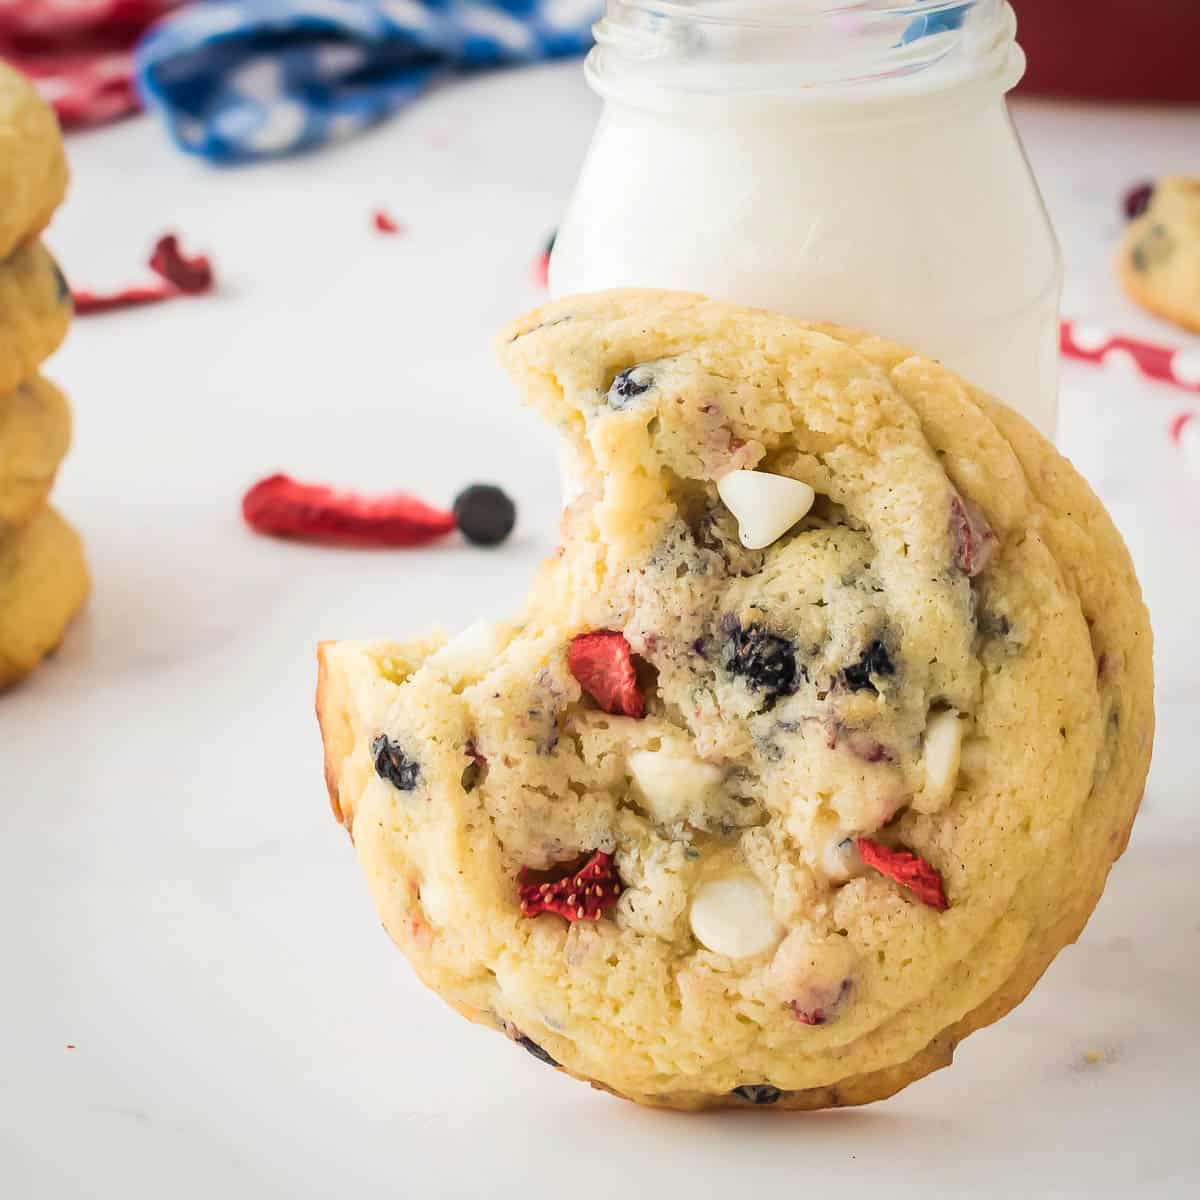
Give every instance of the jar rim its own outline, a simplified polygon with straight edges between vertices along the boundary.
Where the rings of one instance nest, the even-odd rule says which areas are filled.
[[[804,5],[777,0],[748,4],[743,0],[609,0],[605,17],[596,26],[596,45],[586,64],[589,79],[600,94],[651,97],[655,94],[705,98],[734,96],[764,100],[803,95],[809,103],[845,102],[851,92],[864,101],[986,80],[1007,89],[1019,79],[1025,64],[1015,43],[1016,20],[1008,0],[816,0]]]
[[[941,16],[988,3],[999,9],[1004,0],[858,0],[833,0],[819,8],[802,8],[794,3],[780,4],[778,15],[768,15],[765,11],[746,17],[744,2],[735,5],[744,12],[734,13],[735,0],[609,0],[609,9],[639,9],[656,17],[681,19],[700,25],[726,26],[749,29],[777,29],[802,27],[838,19],[876,21],[906,16],[915,19]]]

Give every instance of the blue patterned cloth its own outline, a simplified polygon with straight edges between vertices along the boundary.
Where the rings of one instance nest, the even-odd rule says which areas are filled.
[[[187,6],[152,29],[135,52],[137,84],[148,108],[161,112],[176,143],[186,151],[219,163],[243,162],[307,149],[353,134],[407,104],[449,71],[484,68],[580,53],[591,44],[591,26],[604,8],[600,0],[206,0]]]

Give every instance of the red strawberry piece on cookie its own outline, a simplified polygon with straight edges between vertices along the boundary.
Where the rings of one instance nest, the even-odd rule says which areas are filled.
[[[572,640],[568,649],[568,668],[583,690],[607,713],[639,719],[645,717],[645,701],[639,690],[630,645],[621,632],[605,630],[579,635]]]

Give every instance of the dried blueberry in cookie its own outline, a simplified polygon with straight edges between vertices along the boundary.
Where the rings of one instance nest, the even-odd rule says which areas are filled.
[[[730,674],[743,680],[750,689],[764,693],[770,698],[789,695],[795,691],[802,669],[797,666],[794,648],[789,641],[770,632],[763,625],[753,624],[743,627],[733,617],[725,621],[727,636],[724,665]]]
[[[623,409],[654,386],[654,375],[651,366],[641,365],[620,371],[615,377],[607,393],[608,406],[616,410]]]
[[[779,1089],[767,1084],[743,1085],[732,1090],[732,1094],[753,1105],[774,1105],[780,1100],[782,1093]]]
[[[684,1109],[719,1107],[814,1108],[880,1099],[949,1061],[955,1042],[1016,1005],[1062,946],[1078,936],[1129,833],[1145,777],[1153,731],[1150,632],[1128,554],[1106,514],[1070,465],[1018,416],[933,363],[876,338],[671,293],[615,291],[550,305],[515,324],[498,342],[504,364],[533,405],[565,435],[589,485],[563,515],[561,547],[541,570],[516,621],[408,642],[323,644],[317,702],[335,811],[348,827],[383,922],[424,981],[469,1017],[503,1030],[566,1072],[641,1103]]]
[[[895,667],[884,643],[879,638],[870,642],[857,662],[845,668],[840,674],[843,684],[852,691],[865,691],[878,692],[878,682],[883,679],[895,675]]]
[[[420,768],[418,764],[407,757],[401,748],[385,735],[380,735],[370,744],[376,774],[400,791],[409,792],[415,789],[420,779]]]

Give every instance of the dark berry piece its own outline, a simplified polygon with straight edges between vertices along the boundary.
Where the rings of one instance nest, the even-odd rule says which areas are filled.
[[[873,676],[881,678],[895,676],[895,667],[884,644],[877,639],[868,646],[860,660],[855,664],[842,670],[842,681],[852,691],[878,691],[873,681]]]
[[[650,390],[654,385],[654,374],[648,366],[634,366],[619,373],[614,379],[608,393],[608,403],[611,408],[619,410],[624,408],[632,401]]]
[[[1149,209],[1154,193],[1154,185],[1150,182],[1143,182],[1125,192],[1123,200],[1124,213],[1127,220],[1131,221],[1143,215]]]
[[[771,633],[763,625],[753,624],[745,627],[735,624],[730,633],[725,662],[726,668],[732,675],[742,678],[753,689],[766,692],[771,696],[789,695],[795,692],[803,675],[802,670],[798,669],[792,644],[783,638]]]
[[[70,303],[72,294],[70,286],[65,276],[57,262],[53,262],[56,285],[56,295],[57,301],[61,304],[65,304]]]
[[[1131,260],[1135,268],[1143,273],[1160,264],[1171,256],[1174,250],[1174,240],[1166,227],[1160,224],[1154,224],[1149,231],[1132,249]]]
[[[482,781],[486,775],[488,760],[477,748],[473,742],[469,742],[466,747],[466,755],[471,760],[463,772],[461,779],[461,785],[466,792],[472,792]]]
[[[485,484],[474,484],[462,491],[454,501],[453,510],[459,529],[467,540],[477,545],[492,546],[503,542],[513,530],[516,518],[516,507],[510,497],[497,486]]]
[[[384,735],[380,735],[372,742],[371,749],[376,773],[401,791],[413,791],[420,780],[420,765],[407,757],[397,744]]]
[[[771,1085],[761,1084],[757,1085],[743,1085],[733,1089],[732,1094],[754,1105],[771,1105],[777,1103],[782,1095],[781,1090]]]
[[[981,612],[977,619],[977,629],[981,636],[992,638],[1007,638],[1012,631],[1009,619],[1003,615],[998,615],[987,612]]]
[[[520,1035],[514,1040],[529,1053],[540,1061],[552,1067],[559,1067],[558,1062],[538,1044],[525,1035]]]

